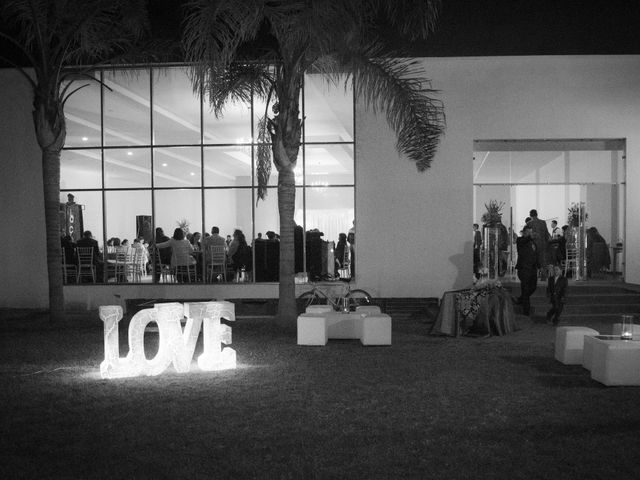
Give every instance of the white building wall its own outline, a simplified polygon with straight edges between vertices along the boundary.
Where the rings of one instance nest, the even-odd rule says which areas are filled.
[[[627,144],[626,281],[640,284],[640,227],[634,206],[640,204],[640,56],[558,56],[554,57],[478,57],[421,59],[446,108],[447,129],[431,168],[420,175],[413,164],[399,156],[395,149],[395,139],[384,120],[358,108],[356,123],[357,154],[356,171],[357,285],[383,297],[438,297],[446,290],[470,284],[472,255],[470,232],[473,219],[472,157],[474,140],[503,139],[626,138]],[[2,172],[0,183],[3,279],[0,298],[0,307],[45,307],[47,302],[44,222],[40,154],[35,142],[30,116],[31,100],[25,83],[12,71],[0,69],[0,156]],[[226,287],[223,295],[219,295],[210,287],[206,291],[210,297],[276,296],[275,287],[242,287],[233,291]],[[68,302],[102,303],[83,287],[66,287]],[[99,289],[112,298],[116,288],[120,299],[130,291],[120,286]],[[131,298],[145,297],[146,286],[133,287]]]
[[[395,152],[393,136],[383,121],[359,110],[357,121],[357,169],[356,196],[359,270],[358,284],[383,296],[439,296],[447,289],[464,287],[470,283],[471,247],[471,226],[473,222],[472,181],[473,140],[512,139],[621,138],[627,139],[626,282],[640,283],[640,227],[635,206],[640,200],[640,56],[546,56],[542,57],[478,57],[421,59],[434,88],[441,91],[440,98],[444,101],[447,120],[446,133],[430,170],[418,175],[414,166]]]

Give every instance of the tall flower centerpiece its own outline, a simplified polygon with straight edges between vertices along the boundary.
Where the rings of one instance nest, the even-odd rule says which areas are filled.
[[[506,239],[506,229],[501,221],[504,202],[499,202],[496,200],[490,200],[488,204],[485,204],[486,212],[482,215],[481,220],[483,223],[483,252],[481,276],[485,278],[495,279],[502,275],[504,272],[500,265],[501,253],[501,245]],[[504,239],[500,238],[504,235]]]

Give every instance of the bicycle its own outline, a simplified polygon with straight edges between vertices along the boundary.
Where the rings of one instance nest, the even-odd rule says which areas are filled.
[[[343,311],[354,311],[359,306],[372,305],[372,298],[370,294],[364,290],[360,289],[351,289],[349,283],[339,282],[332,282],[330,283],[312,283],[313,288],[305,292],[298,296],[298,300],[302,300],[304,309],[311,305],[327,304],[332,306],[334,310]],[[338,295],[332,295],[335,290],[339,290]]]

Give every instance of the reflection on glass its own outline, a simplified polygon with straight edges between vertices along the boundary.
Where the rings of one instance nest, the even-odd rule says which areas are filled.
[[[168,69],[153,69],[153,113],[154,145],[185,144],[200,144],[200,102],[198,96],[194,94],[184,68],[172,68]]]
[[[305,142],[353,142],[353,102],[352,83],[348,82],[345,89],[344,80],[336,84],[326,81],[324,76],[317,74],[305,76]]]
[[[162,227],[166,235],[171,237],[175,229],[179,227],[187,227],[189,232],[203,232],[202,219],[202,206],[201,189],[195,189],[191,190],[183,189],[173,189],[171,190],[156,190],[154,194],[155,204],[155,227]]]
[[[83,87],[71,94],[65,105],[66,134],[65,147],[100,147],[101,143],[100,98],[100,83],[84,78],[80,78],[73,82],[68,91],[70,92],[79,87]],[[99,79],[99,73],[95,75]]]
[[[204,125],[203,138],[204,144],[242,144],[251,142],[251,115],[249,105],[242,103],[235,103],[231,102],[226,104],[222,115],[218,119],[211,110],[205,99],[203,106],[203,127]]]
[[[94,150],[63,150],[61,153],[61,163],[60,167],[61,171],[60,186],[61,189],[88,188],[102,188],[101,154],[99,149]]]
[[[330,145],[327,144],[323,145],[305,145],[305,185],[310,186],[347,185],[354,183],[354,171],[353,148],[353,144],[346,144]]]
[[[138,188],[151,186],[151,171],[150,150],[146,148],[142,149],[138,148],[129,148],[125,149],[105,149],[105,187],[110,188]]]
[[[116,72],[104,72],[104,84],[110,88],[103,89],[104,99],[104,141],[106,146],[150,145],[150,112],[149,107],[150,103],[149,70],[127,70]]]
[[[204,182],[205,186],[251,186],[251,146],[244,146],[230,145],[232,146],[208,147],[204,148]]]
[[[201,151],[199,147],[160,147],[154,149],[154,185],[157,187],[199,187],[201,184]]]

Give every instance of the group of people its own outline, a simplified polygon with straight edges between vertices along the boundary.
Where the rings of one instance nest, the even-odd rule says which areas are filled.
[[[170,265],[174,270],[181,266],[193,265],[197,272],[201,272],[202,263],[197,261],[198,254],[204,255],[205,265],[210,258],[211,247],[219,246],[225,249],[228,266],[235,271],[252,271],[252,251],[242,230],[236,229],[232,237],[228,234],[226,239],[220,235],[219,227],[213,226],[210,233],[201,238],[200,233],[186,234],[182,228],[176,228],[171,238],[167,237],[161,227],[157,227],[155,233],[154,247],[157,248],[160,264]],[[186,281],[186,274],[179,273],[176,280],[180,283]],[[161,272],[156,269],[153,273],[157,282]]]
[[[544,267],[548,266],[547,293],[551,306],[546,315],[548,324],[558,325],[564,305],[566,292],[568,283],[557,257],[548,260],[552,263],[547,263],[546,248],[551,238],[546,222],[538,218],[538,210],[532,209],[529,216],[525,221],[521,236],[516,239],[517,257],[516,269],[521,286],[520,296],[516,299],[516,303],[521,305],[523,314],[529,316],[531,312],[530,298],[537,288],[538,279]],[[557,222],[553,221],[552,226],[553,235],[559,235],[557,229]]]

